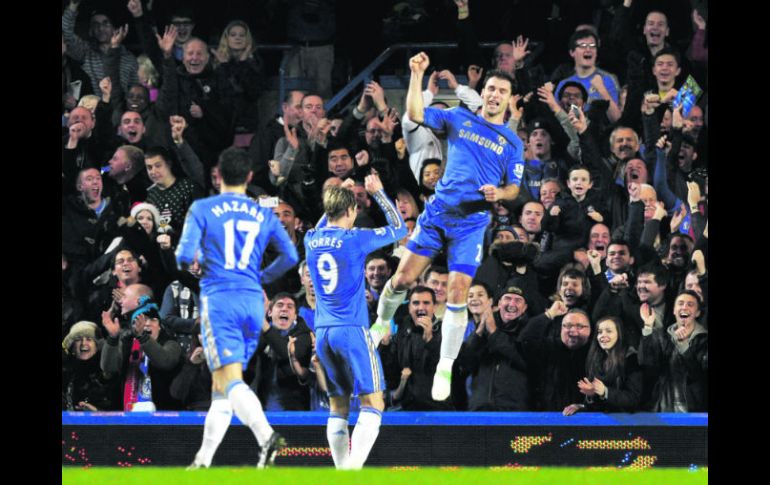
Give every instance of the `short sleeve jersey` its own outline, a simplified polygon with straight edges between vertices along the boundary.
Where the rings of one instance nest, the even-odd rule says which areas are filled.
[[[461,203],[485,201],[479,190],[481,186],[489,184],[496,186],[520,184],[524,168],[524,147],[519,137],[506,126],[491,123],[463,108],[453,108],[446,110],[425,107],[423,124],[433,129],[446,131],[448,140],[447,162],[444,175],[436,186],[435,195],[438,200],[449,206],[458,207]]]
[[[272,241],[283,252],[291,252],[293,244],[285,230],[270,208],[262,207],[246,195],[226,193],[195,201],[188,211],[182,235],[176,251],[177,262],[188,264],[192,262],[196,252],[200,252],[198,259],[202,269],[201,292],[208,293],[223,290],[261,290],[261,265],[265,249]]]

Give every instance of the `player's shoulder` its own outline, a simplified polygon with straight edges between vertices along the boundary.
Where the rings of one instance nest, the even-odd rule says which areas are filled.
[[[226,214],[236,215],[243,214],[262,220],[269,218],[274,217],[272,209],[263,206],[247,195],[230,193],[224,193],[211,196],[194,201],[192,205],[200,208],[197,210],[209,210],[215,215],[220,216]]]

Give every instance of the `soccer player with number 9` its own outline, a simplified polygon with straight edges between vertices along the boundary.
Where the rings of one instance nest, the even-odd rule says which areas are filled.
[[[352,228],[356,217],[356,203],[349,178],[341,187],[327,187],[323,197],[324,214],[315,228],[307,232],[304,242],[307,263],[316,293],[316,352],[327,376],[328,394],[330,398],[330,415],[327,422],[327,434],[334,462],[338,469],[361,469],[378,435],[384,403],[383,394],[385,387],[382,365],[370,332],[364,284],[365,259],[370,252],[402,239],[407,233],[406,225],[392,201],[385,194],[378,175],[367,175],[364,187],[383,210],[389,225],[377,229]],[[361,402],[361,411],[352,436],[352,442],[349,452],[348,415],[351,395],[358,395]]]

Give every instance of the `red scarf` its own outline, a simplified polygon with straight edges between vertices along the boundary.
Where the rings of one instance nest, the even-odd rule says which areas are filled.
[[[132,407],[137,401],[140,386],[144,376],[139,367],[144,355],[138,339],[134,337],[129,357],[127,374],[124,386],[124,411],[128,412],[132,411]]]

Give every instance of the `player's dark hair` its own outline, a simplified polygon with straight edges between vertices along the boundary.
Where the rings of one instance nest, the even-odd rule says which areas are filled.
[[[222,152],[219,157],[218,164],[219,172],[225,185],[232,186],[242,185],[246,183],[252,166],[251,162],[246,151],[240,148],[234,147],[230,147]]]
[[[486,86],[487,82],[492,78],[497,78],[505,80],[509,82],[511,87],[511,93],[516,89],[517,85],[514,77],[510,74],[502,70],[495,69],[488,72],[486,77],[482,86]]]

